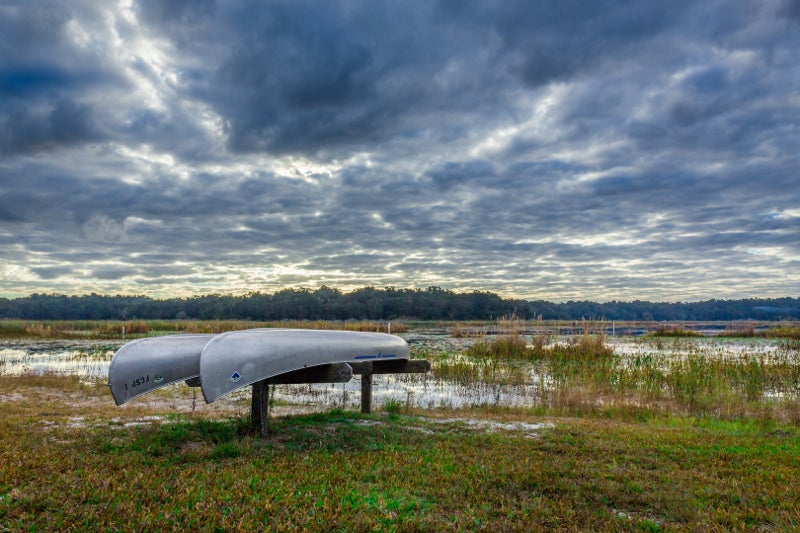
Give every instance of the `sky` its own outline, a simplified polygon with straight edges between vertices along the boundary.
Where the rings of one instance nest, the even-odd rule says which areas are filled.
[[[180,0],[0,0],[0,296],[12,298],[37,293],[82,294],[137,294],[163,298],[329,286],[347,291],[364,286],[488,291],[525,299],[693,301],[715,298],[800,296],[800,0],[605,1],[541,0],[320,1]]]

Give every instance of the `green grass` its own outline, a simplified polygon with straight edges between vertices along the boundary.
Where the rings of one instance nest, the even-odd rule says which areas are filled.
[[[753,349],[725,357],[700,349],[710,342],[691,338],[643,340],[648,345],[668,344],[673,348],[624,357],[615,353],[601,334],[569,337],[524,335],[510,328],[499,336],[478,338],[476,352],[419,354],[431,359],[434,377],[464,388],[529,386],[539,392],[526,409],[490,404],[460,409],[415,410],[410,403],[392,399],[374,416],[339,410],[310,415],[273,418],[267,440],[249,435],[248,420],[203,407],[194,413],[175,413],[170,404],[188,402],[192,396],[184,386],[158,390],[160,408],[134,402],[122,408],[114,406],[106,387],[73,377],[43,376],[0,377],[0,531],[86,530],[93,531],[189,530],[434,531],[448,530],[685,531],[799,530],[800,522],[800,365],[793,339],[752,341]],[[549,423],[553,426],[532,431],[479,428],[453,418],[501,422]],[[779,345],[784,353],[760,352],[758,346]],[[142,426],[125,426],[126,422],[146,421],[156,416]]]
[[[796,425],[764,424],[749,420],[721,421],[711,417],[683,417],[654,412],[634,420],[543,416],[526,409],[481,410],[364,416],[344,411],[273,419],[269,439],[247,436],[243,419],[208,420],[201,414],[168,416],[165,422],[127,428],[115,420],[167,412],[89,407],[66,401],[42,401],[45,389],[105,399],[106,392],[62,377],[42,380],[0,377],[0,395],[19,394],[11,409],[0,410],[0,530],[19,531],[81,530],[86,531],[196,530],[353,531],[530,531],[558,529],[568,531],[668,531],[795,530],[800,524],[800,434]],[[547,422],[552,426],[536,430],[476,429],[465,423],[438,419],[456,415],[503,421]],[[82,416],[85,425],[74,427],[68,422]]]

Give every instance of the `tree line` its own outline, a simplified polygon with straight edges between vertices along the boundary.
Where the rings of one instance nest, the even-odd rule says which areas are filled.
[[[677,321],[766,320],[800,319],[800,298],[713,300],[697,302],[680,302],[614,301],[601,303],[588,301],[551,302],[540,300],[505,299],[493,293],[481,291],[459,293],[439,287],[423,289],[406,289],[365,287],[349,292],[324,286],[317,289],[286,289],[271,294],[254,292],[243,295],[217,294],[180,298],[156,299],[145,296],[130,296],[38,294],[12,299],[0,298],[0,318],[39,320],[126,320],[139,319],[256,320],[261,321],[284,320],[337,320],[360,319],[383,320],[409,319],[426,320],[490,320],[513,315],[521,319]]]

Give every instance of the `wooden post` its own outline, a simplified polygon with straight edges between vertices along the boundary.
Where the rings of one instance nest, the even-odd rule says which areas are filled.
[[[269,385],[266,379],[252,384],[251,411],[251,424],[254,432],[260,434],[265,437],[268,435],[269,404]]]
[[[358,369],[358,373],[361,374],[361,413],[366,414],[371,414],[372,394],[372,385],[373,363],[370,361],[364,361],[366,362],[350,363],[351,368],[353,368],[353,373],[356,373],[356,368]]]
[[[372,373],[364,373],[361,378],[361,413],[366,414],[371,414],[372,392]]]

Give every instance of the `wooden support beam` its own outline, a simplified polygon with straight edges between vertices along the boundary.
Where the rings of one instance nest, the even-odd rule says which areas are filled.
[[[185,384],[189,387],[199,387],[201,386],[200,377],[196,376],[185,380]]]
[[[252,384],[251,411],[251,425],[254,432],[259,434],[264,437],[268,436],[269,408],[269,385],[266,379]]]
[[[334,363],[309,367],[282,374],[268,379],[269,384],[335,383],[344,383],[350,380],[352,376],[367,373],[377,374],[400,373],[425,373],[431,370],[430,363],[426,360],[416,359],[412,360],[400,359],[369,361],[346,363]],[[201,387],[199,376],[185,380],[186,385],[190,387]]]
[[[430,362],[423,359],[389,359],[381,360],[353,362],[348,363],[352,368],[354,375],[363,374],[416,373],[427,373],[431,368]]]
[[[346,363],[331,363],[327,364],[304,368],[278,375],[268,379],[268,383],[273,384],[292,384],[315,383],[344,383],[350,380],[353,374],[351,367]]]

